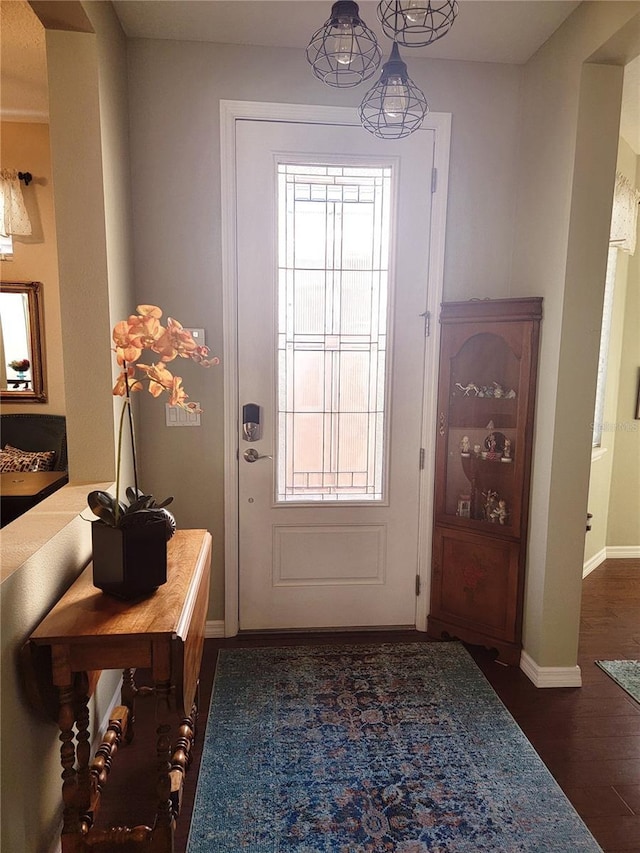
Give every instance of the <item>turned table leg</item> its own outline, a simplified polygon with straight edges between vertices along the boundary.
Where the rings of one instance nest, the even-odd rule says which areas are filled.
[[[91,787],[90,766],[91,750],[89,729],[88,686],[87,673],[82,673],[79,677],[79,683],[76,688],[76,747],[77,769],[77,796],[76,803],[79,816],[83,817],[87,816],[91,808]]]
[[[60,751],[62,769],[63,834],[78,833],[80,828],[79,817],[76,801],[77,787],[77,773],[75,767],[75,758],[74,731],[76,707],[74,690],[72,683],[59,688],[59,700],[60,704],[58,722],[60,729],[60,740],[62,745]]]
[[[156,683],[156,717],[158,722],[157,731],[157,771],[158,775],[157,784],[158,803],[157,810],[157,826],[169,826],[173,820],[173,809],[171,799],[171,780],[170,776],[172,755],[171,740],[171,731],[172,727],[169,722],[170,712],[170,682]]]
[[[134,668],[127,668],[123,670],[123,683],[121,691],[121,701],[123,705],[127,707],[129,712],[128,719],[128,727],[125,736],[125,742],[130,744],[133,739],[135,727],[135,701],[138,690],[134,677]]]

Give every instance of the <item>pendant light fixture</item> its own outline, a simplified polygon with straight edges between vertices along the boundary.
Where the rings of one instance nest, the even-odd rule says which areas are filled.
[[[429,45],[444,36],[451,29],[458,12],[457,0],[381,0],[378,5],[377,13],[385,35],[402,45],[408,47],[421,47]]]
[[[330,17],[321,28],[314,33],[306,50],[307,58],[313,69],[315,76],[328,85],[341,88],[349,88],[357,85],[374,74],[380,64],[381,52],[374,34],[360,18],[358,4],[349,0],[339,0],[333,4]]]
[[[378,138],[387,139],[399,139],[407,136],[419,128],[429,108],[425,96],[409,77],[406,64],[401,59],[397,43],[394,42],[389,59],[383,66],[380,80],[367,92],[360,106],[359,115],[363,127]]]

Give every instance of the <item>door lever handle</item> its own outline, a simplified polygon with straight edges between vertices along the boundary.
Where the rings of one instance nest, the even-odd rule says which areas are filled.
[[[274,458],[270,455],[264,455],[260,454],[255,448],[247,448],[243,453],[243,457],[248,463],[253,463],[260,459],[271,459]]]

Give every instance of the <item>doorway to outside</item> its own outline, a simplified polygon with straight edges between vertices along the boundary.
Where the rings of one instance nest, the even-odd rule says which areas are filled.
[[[441,292],[450,116],[434,115],[424,128],[400,142],[378,141],[362,130],[354,110],[222,102],[223,167],[226,428],[225,435],[226,513],[225,632],[228,637],[242,630],[345,629],[371,627],[426,627],[433,481],[431,442],[436,419],[437,321]]]

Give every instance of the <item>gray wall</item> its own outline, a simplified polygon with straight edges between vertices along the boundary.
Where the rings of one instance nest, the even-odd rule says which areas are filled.
[[[204,326],[211,351],[221,356],[223,338],[221,289],[219,103],[220,99],[357,106],[363,94],[359,90],[338,92],[320,84],[310,72],[303,51],[136,39],[129,44],[129,65],[136,285],[137,301],[156,304],[188,326]],[[410,74],[426,93],[432,110],[453,113],[444,287],[446,299],[507,296],[510,288],[521,67],[493,64],[411,60]],[[214,534],[214,562],[210,619],[223,618],[222,369],[213,368],[207,373],[187,365],[183,378],[191,398],[202,402],[202,429],[165,429],[163,409],[158,401],[142,400],[144,416],[140,430],[145,487],[159,495],[174,494],[178,524],[209,528]]]

